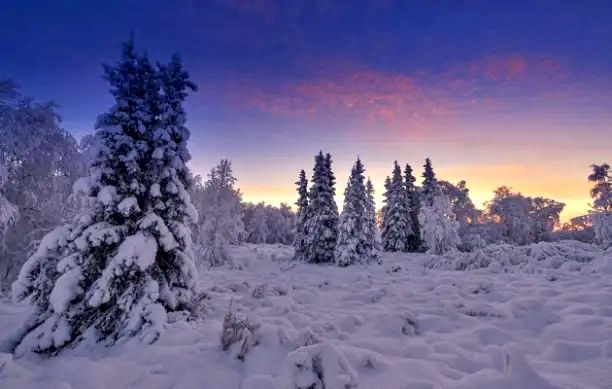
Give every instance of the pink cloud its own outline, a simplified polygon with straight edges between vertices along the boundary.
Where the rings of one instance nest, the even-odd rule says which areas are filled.
[[[318,64],[312,60],[305,60],[306,68],[318,70],[308,79],[271,82],[234,77],[232,83],[221,90],[226,104],[287,117],[324,117],[351,119],[384,125],[390,128],[409,129],[414,133],[439,119],[451,117],[455,113],[467,110],[489,110],[503,108],[508,102],[508,96],[521,98],[522,94],[544,97],[556,96],[560,98],[571,95],[571,84],[567,82],[567,74],[560,65],[549,59],[519,55],[489,56],[471,61],[463,65],[456,65],[438,73],[427,71],[401,73],[377,70],[339,61],[325,61]]]
[[[346,69],[333,77],[323,76],[310,80],[286,83],[274,86],[244,82],[228,91],[226,98],[235,104],[256,109],[267,113],[298,117],[313,117],[317,115],[331,115],[351,117],[357,119],[378,121],[388,124],[399,122],[422,122],[434,115],[444,112],[445,108],[442,101],[427,96],[427,90],[412,77],[400,74],[396,74],[367,69]]]
[[[504,81],[517,79],[525,74],[527,66],[525,56],[510,56],[506,57],[489,57],[468,63],[468,73],[470,76],[481,77],[491,81]]]

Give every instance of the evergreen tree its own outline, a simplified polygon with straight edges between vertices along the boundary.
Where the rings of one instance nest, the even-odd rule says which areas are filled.
[[[420,193],[419,188],[415,185],[416,179],[413,174],[413,170],[409,164],[406,164],[404,172],[404,180],[407,196],[407,207],[409,211],[411,229],[412,230],[408,237],[408,251],[415,252],[419,250],[421,246],[421,242],[420,229],[418,217],[420,210]]]
[[[423,181],[421,189],[420,196],[421,206],[429,206],[433,205],[433,197],[435,196],[437,188],[437,182],[431,161],[428,157],[424,165]]]
[[[337,210],[337,206],[334,199],[335,190],[333,184],[333,175],[331,171],[331,156],[324,156],[321,151],[315,158],[315,164],[310,193],[309,197],[308,218],[304,225],[305,234],[306,238],[303,258],[306,262],[313,263],[328,263],[333,262],[338,230],[338,224],[339,220]]]
[[[188,308],[196,286],[197,275],[190,250],[191,240],[187,225],[198,217],[185,188],[187,154],[186,143],[189,133],[184,126],[185,116],[181,106],[188,89],[195,89],[176,57],[168,67],[156,69],[149,62],[147,57],[138,55],[131,42],[124,45],[121,61],[114,66],[105,66],[106,76],[117,104],[97,119],[99,150],[91,166],[89,176],[75,184],[75,188],[89,194],[93,205],[70,224],[57,228],[44,238],[35,254],[25,263],[13,288],[14,297],[20,300],[30,296],[36,309],[14,341],[19,350],[29,349],[39,352],[54,352],[89,337],[108,345],[140,333],[144,342],[155,342],[167,319],[166,312]]]
[[[385,251],[408,251],[408,238],[412,231],[410,216],[407,207],[407,194],[404,186],[401,168],[395,160],[392,177],[387,190],[387,203],[383,221],[382,236],[382,246]]]
[[[381,224],[381,228],[382,230],[382,225],[384,222],[386,212],[388,208],[389,201],[390,195],[391,180],[389,176],[388,175],[385,179],[384,186],[385,191],[383,194],[383,205],[381,209],[380,210],[380,217],[379,219]]]
[[[336,193],[336,179],[332,169],[332,163],[331,154],[327,153],[325,156],[325,165],[329,175],[329,184],[332,189],[332,197],[334,197],[335,199]],[[336,213],[338,213],[338,209],[335,200],[332,203],[333,208],[334,208]]]
[[[344,205],[340,220],[338,231],[338,238],[335,253],[335,261],[340,266],[346,266],[358,263],[367,263],[372,259],[373,237],[368,229],[369,206],[369,202],[364,181],[364,167],[360,159],[357,160],[352,169],[344,195]]]
[[[366,206],[366,215],[365,228],[368,239],[367,240],[371,246],[371,251],[370,260],[378,260],[379,256],[379,253],[382,249],[380,237],[377,230],[376,221],[376,208],[374,196],[374,187],[369,177],[366,184],[367,201]]]
[[[306,235],[305,224],[308,218],[309,205],[308,188],[308,181],[304,170],[301,170],[298,181],[294,183],[297,185],[298,199],[296,203],[297,208],[296,235],[294,245],[295,250],[294,259],[299,260],[303,260],[306,247]]]

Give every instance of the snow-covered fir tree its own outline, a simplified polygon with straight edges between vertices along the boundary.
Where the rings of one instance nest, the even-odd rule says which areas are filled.
[[[19,300],[29,296],[36,309],[13,340],[18,351],[55,352],[85,339],[110,344],[139,334],[142,341],[151,342],[157,339],[167,319],[167,312],[188,308],[195,290],[197,276],[191,253],[191,241],[188,226],[198,217],[185,188],[188,131],[184,126],[185,116],[181,106],[187,92],[193,85],[176,57],[167,68],[155,69],[146,57],[135,53],[133,43],[124,44],[121,60],[114,66],[105,66],[106,77],[116,104],[97,120],[97,135],[100,147],[87,178],[79,180],[74,187],[92,197],[93,205],[76,218],[73,223],[61,226],[44,237],[36,253],[23,265],[18,279],[13,285],[13,296]]]
[[[452,205],[447,195],[443,193],[439,187],[434,185],[432,201],[431,205],[425,205],[421,207],[419,216],[421,232],[423,241],[428,253],[436,254],[440,255],[452,250],[455,250],[460,243],[459,233],[458,235],[459,224],[456,219],[452,209]]]
[[[344,195],[344,204],[340,219],[338,230],[338,237],[335,252],[335,262],[340,266],[346,266],[354,264],[361,264],[368,263],[373,257],[374,236],[369,229],[370,206],[363,175],[365,170],[363,164],[358,158],[352,169]]]
[[[305,171],[301,169],[298,180],[294,183],[297,185],[298,199],[296,203],[297,208],[296,221],[296,228],[295,226],[296,233],[294,243],[295,252],[294,257],[295,260],[303,260],[306,247],[306,235],[305,224],[308,218],[309,203],[308,190],[308,182]]]
[[[331,188],[332,193],[332,197],[335,197],[336,193],[336,179],[332,169],[332,159],[331,154],[327,153],[325,156],[325,165],[328,172],[329,178],[329,185]],[[338,211],[337,205],[335,201],[334,200],[331,204],[337,215]]]
[[[333,185],[334,181],[331,169],[331,155],[324,156],[321,151],[315,158],[315,163],[310,192],[309,196],[308,217],[304,224],[305,236],[305,241],[302,259],[307,262],[312,263],[332,263],[334,260],[334,253],[337,239],[339,216],[338,218],[337,206],[334,199],[335,189]]]
[[[380,225],[381,231],[384,220],[386,211],[388,208],[388,206],[390,195],[391,180],[389,176],[388,175],[385,179],[384,184],[384,188],[385,190],[383,194],[383,205],[379,211],[379,215],[378,222]]]
[[[420,227],[418,217],[420,210],[420,193],[419,188],[415,185],[416,179],[413,174],[412,167],[408,164],[406,164],[404,172],[404,180],[407,196],[407,207],[409,211],[411,230],[408,237],[408,251],[415,252],[419,250],[421,246]]]
[[[371,243],[371,253],[370,260],[378,260],[380,256],[380,252],[382,249],[381,241],[376,222],[376,206],[374,196],[374,187],[369,177],[366,183],[366,189],[367,199],[366,208],[365,229],[367,237],[367,241]]]
[[[431,206],[433,203],[433,198],[436,194],[437,188],[437,182],[431,161],[428,157],[424,165],[423,180],[420,192],[420,200],[421,206]]]
[[[412,233],[412,229],[409,211],[406,207],[408,202],[407,197],[407,193],[403,181],[402,172],[399,164],[395,160],[392,177],[388,185],[386,197],[386,203],[382,228],[382,246],[385,251],[408,251],[408,238]]]
[[[194,195],[194,201],[200,215],[200,219],[195,238],[197,249],[203,263],[209,266],[216,266],[231,262],[229,246],[239,243],[240,238],[244,235],[243,210],[240,191],[234,187],[236,180],[229,160],[223,159],[218,165],[211,169],[207,180]]]

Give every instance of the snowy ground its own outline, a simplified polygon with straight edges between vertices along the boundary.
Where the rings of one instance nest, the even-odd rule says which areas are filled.
[[[542,249],[514,254],[506,247],[499,258],[439,259],[421,255],[385,255],[383,265],[346,268],[288,263],[292,249],[280,246],[246,246],[237,249],[235,267],[201,271],[201,286],[206,293],[199,319],[174,318],[161,339],[154,345],[125,344],[111,348],[77,349],[48,360],[33,354],[14,360],[10,354],[0,354],[0,388],[87,388],[174,388],[249,389],[306,388],[329,389],[362,388],[368,389],[421,388],[612,388],[612,254],[582,245],[580,255],[571,255],[577,250],[553,250],[554,254],[541,256]],[[240,343],[223,352],[219,347],[223,319],[231,306],[237,317],[249,319],[251,332],[247,340],[248,352],[241,354]],[[23,320],[27,307],[0,302],[0,335],[10,334]],[[461,268],[466,263],[487,267],[471,271],[431,270],[421,264],[448,269]],[[326,385],[310,386],[319,379]],[[492,249],[486,255],[498,255]]]

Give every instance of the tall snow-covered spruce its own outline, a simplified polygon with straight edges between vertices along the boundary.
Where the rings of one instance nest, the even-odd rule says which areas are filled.
[[[404,186],[401,168],[395,160],[394,168],[391,180],[386,183],[386,206],[385,204],[382,232],[382,246],[385,251],[408,251],[408,238],[412,233],[412,224],[407,206],[408,203],[406,190]]]
[[[381,241],[376,222],[376,206],[374,196],[374,188],[370,179],[368,178],[366,185],[367,202],[366,211],[366,226],[365,228],[368,239],[372,244],[371,260],[379,260],[380,252],[382,249]]]
[[[340,219],[338,231],[338,238],[335,253],[335,262],[340,266],[346,266],[354,264],[362,264],[367,263],[375,257],[373,252],[374,244],[374,236],[369,228],[371,206],[366,187],[364,184],[364,166],[360,159],[357,159],[352,169],[344,195],[344,204]]]
[[[332,160],[330,154],[324,155],[321,151],[315,158],[315,163],[311,189],[310,188],[308,211],[308,217],[304,225],[305,234],[304,251],[301,259],[310,263],[333,263],[338,231],[338,224],[339,220],[337,208],[334,198],[335,189],[334,186],[335,179],[331,169]]]
[[[424,165],[423,180],[421,189],[420,194],[420,201],[422,206],[429,206],[433,205],[433,198],[436,194],[437,188],[437,181],[430,158],[427,158]]]
[[[13,295],[18,301],[30,297],[36,309],[13,340],[12,348],[20,352],[31,351],[53,353],[84,340],[111,344],[139,335],[143,342],[153,342],[158,338],[167,318],[167,312],[188,308],[195,290],[197,276],[192,256],[189,226],[198,217],[186,190],[189,131],[185,127],[185,114],[182,105],[189,89],[196,90],[176,56],[167,66],[153,66],[146,56],[136,54],[132,41],[124,45],[121,59],[115,66],[105,66],[105,78],[109,81],[115,105],[97,120],[98,152],[90,168],[89,176],[76,182],[75,190],[87,193],[93,204],[71,223],[55,229],[44,238],[37,250],[22,267],[18,280],[13,285]]]
[[[420,200],[419,198],[420,194],[419,189],[415,184],[416,178],[414,177],[412,167],[408,164],[406,164],[404,172],[404,181],[407,197],[407,207],[409,212],[411,231],[408,236],[408,251],[415,252],[419,250],[421,246],[420,227],[418,217],[420,210]]]
[[[295,228],[296,232],[294,243],[295,252],[294,259],[303,261],[304,257],[307,231],[305,229],[305,224],[308,218],[309,201],[308,192],[308,182],[305,171],[301,170],[299,175],[299,179],[294,183],[297,185],[298,199],[295,204],[297,207],[296,224]]]

